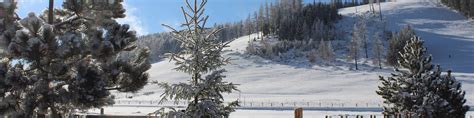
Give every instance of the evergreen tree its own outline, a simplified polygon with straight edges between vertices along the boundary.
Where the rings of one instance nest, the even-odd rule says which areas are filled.
[[[405,46],[407,41],[411,38],[416,35],[416,34],[413,29],[409,26],[405,26],[407,27],[402,28],[400,32],[396,34],[395,33],[389,41],[389,45],[387,53],[387,64],[394,66],[399,66],[398,60],[400,57],[400,53],[404,53],[403,47]]]
[[[224,103],[223,93],[230,93],[237,90],[236,85],[222,80],[226,77],[222,74],[226,71],[220,68],[228,63],[229,59],[222,56],[221,53],[228,43],[216,40],[215,34],[221,29],[215,29],[211,31],[206,30],[205,25],[208,18],[207,16],[203,16],[204,10],[207,0],[201,0],[198,4],[198,0],[190,3],[188,0],[185,0],[187,11],[182,6],[182,10],[185,16],[186,21],[183,25],[186,29],[179,31],[174,29],[169,26],[163,25],[172,30],[176,39],[182,43],[182,51],[172,54],[171,59],[175,61],[177,66],[175,69],[182,72],[189,74],[191,77],[188,83],[171,84],[165,83],[158,83],[159,86],[165,90],[161,97],[161,101],[173,100],[176,101],[185,100],[190,102],[184,112],[180,113],[183,116],[193,118],[204,118],[227,117],[233,112],[235,107],[239,106],[238,101],[232,102],[226,105]],[[171,112],[158,112],[163,116],[173,116],[177,111]],[[204,74],[208,74],[207,76],[203,77]]]
[[[458,11],[464,15],[472,18],[474,15],[474,10],[472,6],[474,6],[474,1],[472,0],[441,0],[441,4],[442,3],[447,6]]]
[[[8,45],[11,41],[12,37],[16,36],[15,35],[15,32],[21,27],[16,23],[15,22],[19,19],[16,13],[15,12],[17,6],[15,5],[18,3],[14,2],[12,4],[6,8],[3,8],[6,6],[1,6],[3,9],[5,13],[0,18],[0,58],[2,58],[7,55],[6,54],[8,49]]]
[[[2,95],[0,106],[0,113],[5,114],[12,114],[18,117],[33,117],[33,114],[45,114],[49,108],[53,118],[64,116],[74,109],[82,109],[97,108],[113,104],[113,97],[109,91],[130,92],[135,92],[141,89],[147,82],[148,76],[146,72],[151,66],[148,60],[148,50],[136,48],[134,43],[137,38],[135,32],[129,30],[130,26],[118,24],[114,19],[125,17],[122,1],[119,0],[112,4],[104,3],[103,4],[86,2],[86,0],[66,0],[63,5],[63,9],[55,9],[54,24],[49,24],[42,20],[48,15],[37,16],[33,12],[18,22],[21,27],[16,30],[13,37],[5,36],[6,40],[9,40],[7,53],[0,63],[0,95]],[[132,52],[136,54],[131,58],[121,58],[124,54]]]
[[[469,12],[470,10],[469,15],[471,18],[474,17],[474,0],[469,0],[469,2],[468,2],[470,7],[469,8]]]
[[[440,66],[437,66],[436,70],[433,70],[433,66],[431,63],[431,57],[426,57],[426,48],[423,47],[423,41],[417,37],[413,37],[404,48],[405,53],[400,53],[399,66],[404,69],[395,69],[396,73],[392,74],[392,77],[385,78],[381,76],[382,85],[381,85],[376,93],[381,96],[385,100],[384,103],[388,105],[384,107],[384,114],[388,115],[403,114],[414,114],[420,117],[442,117],[463,118],[469,107],[464,105],[466,101],[464,98],[465,92],[461,88],[461,84],[451,76],[450,71],[447,76],[441,74]]]
[[[469,9],[470,11],[469,6],[469,0],[460,0],[460,12],[464,14],[462,15],[469,16]]]

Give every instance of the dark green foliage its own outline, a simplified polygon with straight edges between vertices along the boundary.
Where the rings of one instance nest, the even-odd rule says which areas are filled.
[[[138,38],[137,43],[138,47],[148,48],[150,50],[150,54],[149,58],[151,63],[159,62],[160,61],[164,59],[168,53],[175,53],[181,50],[180,46],[181,44],[180,42],[173,37],[171,33],[167,32],[163,32],[165,33],[149,34],[151,35],[142,36]]]
[[[400,32],[395,34],[391,37],[389,41],[389,45],[387,53],[387,63],[390,65],[395,66],[399,66],[398,59],[400,59],[400,54],[404,54],[405,53],[403,49],[408,41],[414,36],[416,35],[415,31],[409,26],[405,26],[407,27],[402,28]]]
[[[33,13],[18,21],[20,28],[13,28],[12,34],[6,33],[1,34],[8,42],[8,50],[0,63],[0,96],[0,109],[2,114],[12,114],[23,117],[32,117],[35,113],[44,114],[49,111],[55,117],[63,116],[75,109],[83,109],[96,108],[113,104],[113,97],[109,91],[128,92],[135,92],[139,90],[147,83],[148,77],[147,71],[151,66],[148,60],[148,50],[139,48],[134,44],[137,39],[135,32],[130,30],[130,26],[116,23],[115,19],[125,17],[123,6],[120,0],[113,4],[92,4],[82,0],[66,0],[63,5],[64,9],[55,9],[54,24],[46,24],[42,19],[47,19],[44,14],[38,17]],[[136,54],[131,58],[118,58],[125,54],[132,53]]]
[[[458,11],[462,14],[467,17],[474,17],[474,0],[441,0],[441,4],[442,3],[447,6]]]
[[[437,66],[434,71],[431,62],[431,57],[426,55],[426,48],[423,47],[423,41],[417,37],[414,37],[407,42],[403,49],[405,53],[400,53],[399,64],[402,69],[395,69],[396,72],[390,77],[385,78],[381,76],[380,79],[383,82],[376,93],[383,98],[386,105],[384,108],[384,115],[407,114],[409,113],[418,116],[433,118],[441,117],[439,118],[461,118],[465,117],[465,113],[469,110],[469,106],[463,105],[467,102],[464,98],[465,93],[461,88],[461,83],[452,77],[450,71],[448,71],[448,75],[443,75],[440,66]]]
[[[304,37],[311,37],[306,35],[311,35],[303,33],[306,31],[312,31],[312,26],[317,23],[322,22],[324,25],[332,28],[332,24],[342,17],[338,14],[338,9],[328,4],[322,3],[314,3],[312,4],[304,5],[301,10],[296,10],[284,11],[287,9],[283,6],[289,6],[284,4],[280,4],[280,6],[276,6],[276,9],[280,9],[282,13],[276,17],[282,19],[276,24],[272,24],[275,28],[276,33],[280,40],[308,40]],[[325,39],[328,40],[333,40],[334,37],[328,37],[332,39]],[[319,39],[313,39],[316,40],[321,40]]]

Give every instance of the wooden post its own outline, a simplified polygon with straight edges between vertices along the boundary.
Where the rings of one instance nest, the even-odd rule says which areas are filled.
[[[48,22],[49,24],[53,24],[54,22],[54,0],[49,0],[49,7]]]
[[[104,115],[104,109],[102,108],[100,108],[100,115]]]
[[[303,118],[303,108],[295,108],[295,113],[294,117],[297,118]]]

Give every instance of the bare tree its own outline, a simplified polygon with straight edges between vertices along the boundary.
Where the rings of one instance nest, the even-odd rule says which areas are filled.
[[[382,33],[378,32],[374,35],[373,39],[374,38],[373,48],[375,60],[374,59],[374,64],[378,64],[379,68],[382,69],[382,60],[384,49],[385,51],[384,46],[382,40]]]
[[[354,60],[355,66],[357,71],[358,69],[358,56],[360,44],[360,40],[357,33],[358,27],[355,23],[354,25],[352,34],[352,38],[351,40],[348,48],[349,48],[348,60]]]

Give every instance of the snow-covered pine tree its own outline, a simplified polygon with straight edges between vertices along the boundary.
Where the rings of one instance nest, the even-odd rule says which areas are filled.
[[[384,107],[384,114],[389,115],[412,113],[422,117],[452,117],[454,118],[463,117],[469,108],[463,104],[467,101],[464,98],[465,92],[461,90],[461,84],[451,76],[449,71],[447,76],[441,75],[441,70],[439,65],[433,72],[433,66],[431,63],[431,56],[426,57],[426,48],[423,47],[423,42],[419,37],[414,37],[406,43],[408,44],[404,48],[404,53],[400,53],[401,57],[398,61],[402,69],[395,69],[396,73],[392,74],[392,77],[384,78],[385,77],[380,77],[382,84],[376,93],[386,100],[384,102],[387,106]]]
[[[352,33],[352,37],[348,46],[349,51],[348,56],[349,57],[347,57],[349,61],[354,60],[356,70],[358,70],[358,63],[360,43],[360,39],[358,35],[359,35],[357,29],[358,31],[358,25],[356,24],[354,24]]]
[[[17,117],[31,117],[35,114],[45,114],[48,110],[53,118],[63,117],[75,109],[83,109],[96,108],[113,104],[113,97],[109,91],[128,92],[135,92],[141,89],[147,82],[148,76],[146,72],[151,66],[148,60],[148,50],[136,48],[134,44],[137,38],[134,31],[130,31],[128,25],[118,24],[114,19],[125,17],[122,1],[118,0],[111,4],[107,3],[96,3],[84,0],[66,0],[63,5],[63,9],[55,9],[54,24],[48,24],[42,19],[47,19],[45,14],[39,17],[32,13],[17,22],[22,28],[15,31],[14,37],[4,37],[10,41],[7,53],[0,63],[0,95],[2,95],[0,102],[0,114],[13,115]],[[121,54],[133,51],[137,54],[132,58],[120,58]]]
[[[383,34],[379,32],[375,33],[375,34],[373,38],[374,40],[373,47],[374,58],[375,58],[373,62],[379,66],[379,69],[382,69],[382,63],[383,53],[385,49],[384,50],[384,46],[382,40],[382,36]]]
[[[222,74],[226,71],[220,68],[228,63],[229,59],[222,56],[222,52],[228,43],[217,40],[215,34],[221,29],[214,29],[211,31],[205,27],[208,16],[204,16],[204,7],[208,0],[191,0],[192,2],[185,0],[187,10],[182,7],[182,10],[185,16],[184,30],[179,31],[169,26],[165,25],[164,26],[172,30],[176,39],[180,41],[183,50],[172,55],[171,60],[175,61],[177,66],[175,69],[188,74],[191,76],[190,80],[186,83],[173,84],[163,83],[157,84],[165,90],[161,97],[161,101],[165,101],[170,100],[179,101],[181,100],[190,101],[186,109],[182,113],[178,112],[181,116],[192,118],[211,118],[228,117],[235,107],[239,106],[238,101],[234,101],[227,104],[224,103],[223,93],[230,93],[237,90],[236,84],[230,83],[223,80],[226,76]],[[157,112],[164,116],[176,114],[176,110],[172,112]],[[202,76],[208,74],[205,78]]]
[[[19,19],[15,11],[17,6],[15,5],[17,4],[14,0],[12,4],[11,2],[10,4],[11,5],[6,8],[4,8],[4,14],[1,18],[0,16],[0,58],[2,58],[6,55],[8,47],[8,45],[11,41],[12,37],[14,37],[16,32],[20,27],[17,23],[14,23]]]
[[[469,109],[469,106],[465,105],[466,101],[465,97],[465,92],[461,88],[461,83],[454,78],[449,70],[447,75],[442,75],[441,66],[437,65],[435,70],[426,74],[422,75],[422,79],[417,81],[415,88],[419,88],[414,91],[415,96],[423,103],[417,103],[414,108],[418,114],[428,117],[458,118],[464,118],[466,113]]]
[[[399,33],[393,34],[393,35],[389,41],[386,60],[387,64],[394,66],[399,66],[398,64],[398,60],[400,57],[400,53],[404,53],[404,51],[403,49],[406,44],[406,42],[416,35],[415,31],[410,27],[412,26],[407,26],[403,28],[402,28]]]
[[[408,41],[404,49],[406,53],[398,53],[401,55],[398,62],[402,69],[395,68],[396,73],[392,73],[392,77],[383,78],[385,77],[380,76],[380,80],[383,82],[379,89],[376,93],[382,97],[385,101],[384,102],[387,106],[384,107],[384,115],[393,115],[401,113],[416,113],[415,107],[417,103],[419,103],[422,101],[414,93],[417,88],[415,86],[419,80],[421,80],[422,75],[430,71],[433,67],[431,63],[431,57],[426,57],[425,54],[426,51],[418,37],[413,37],[412,40]]]

